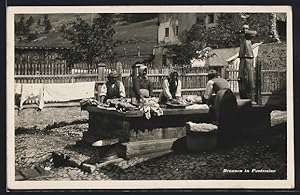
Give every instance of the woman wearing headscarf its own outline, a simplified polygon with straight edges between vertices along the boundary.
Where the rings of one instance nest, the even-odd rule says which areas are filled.
[[[137,64],[138,68],[138,77],[133,79],[135,80],[133,81],[134,85],[134,91],[138,100],[145,98],[147,98],[153,96],[153,86],[150,80],[147,75],[147,66],[146,66],[142,64]]]
[[[118,80],[117,81],[118,74],[116,70],[112,70],[107,76],[108,80],[106,83],[101,86],[101,90],[99,95],[100,103],[104,103],[109,99],[113,99],[117,98],[126,97],[125,88],[122,82]]]
[[[234,143],[238,137],[239,131],[238,127],[239,127],[237,119],[237,101],[233,93],[230,88],[230,85],[227,80],[221,78],[215,70],[208,71],[208,77],[209,81],[207,82],[206,89],[204,96],[204,100],[206,100],[210,106],[213,114],[213,119],[216,123],[219,129],[219,144],[224,146],[234,144]]]
[[[177,99],[181,97],[181,82],[178,78],[178,76],[179,76],[177,71],[172,71],[168,77],[163,81],[162,87],[162,91],[159,96],[159,103],[161,104],[165,104],[169,101],[173,99]]]

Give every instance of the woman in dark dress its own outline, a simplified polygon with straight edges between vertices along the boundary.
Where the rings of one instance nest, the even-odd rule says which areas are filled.
[[[206,100],[211,108],[213,115],[213,119],[218,127],[219,129],[219,134],[218,138],[219,138],[218,142],[220,145],[227,146],[235,144],[235,141],[238,140],[238,135],[240,134],[238,120],[237,121],[238,115],[237,110],[238,112],[237,102],[236,98],[230,88],[230,85],[226,79],[220,78],[216,70],[211,70],[208,74],[208,78],[209,80],[207,84],[206,89],[204,96],[204,100]]]

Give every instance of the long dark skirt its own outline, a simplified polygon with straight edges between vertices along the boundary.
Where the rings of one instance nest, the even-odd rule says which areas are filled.
[[[239,140],[240,132],[238,120],[238,110],[237,101],[233,93],[230,89],[225,89],[223,90],[219,90],[216,95],[214,102],[214,110],[215,120],[218,126],[218,144],[224,146],[230,146],[235,145],[237,140]]]
[[[240,98],[243,99],[251,99],[254,101],[253,97],[254,99],[255,80],[255,71],[253,65],[254,60],[251,58],[241,58],[240,62],[239,73],[239,79],[238,84],[239,82],[239,88]]]

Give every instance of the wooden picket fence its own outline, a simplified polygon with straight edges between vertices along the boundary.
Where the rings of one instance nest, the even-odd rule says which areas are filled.
[[[69,83],[95,81],[102,83],[105,81],[103,80],[99,82],[98,68],[96,66],[91,67],[84,63],[80,63],[70,66],[67,61],[63,57],[63,53],[64,49],[60,48],[24,48],[20,49],[16,48],[15,57],[15,83]],[[258,80],[259,80],[256,93],[257,93],[258,99],[262,96],[269,96],[273,94],[284,94],[286,91],[286,70],[271,69],[269,70],[260,69]],[[203,93],[207,82],[208,67],[190,68],[185,65],[178,65],[176,69],[180,75],[179,79],[182,81],[183,94],[194,94],[199,95]],[[161,90],[161,85],[163,81],[169,74],[170,68],[160,65],[146,64],[148,67],[148,76],[153,84],[155,96],[157,96]],[[122,74],[122,80],[126,88],[127,95],[131,95],[131,68],[132,64],[127,64],[123,60],[123,62],[108,63],[103,75],[107,75],[111,69],[115,69]],[[239,58],[229,63],[226,69],[226,78],[229,82],[233,92],[238,93],[238,72]],[[257,66],[265,67],[261,64],[265,62],[261,59],[257,59]]]
[[[256,75],[255,74],[256,80],[256,99],[258,103],[263,104],[267,101],[272,97],[279,99],[278,102],[282,102],[286,101],[286,69],[266,69],[264,63],[265,63],[264,59],[258,58],[256,60],[256,65],[255,69]],[[229,82],[232,89],[234,93],[239,93],[238,78],[239,59],[237,59],[231,62],[230,62],[226,70],[226,77]]]

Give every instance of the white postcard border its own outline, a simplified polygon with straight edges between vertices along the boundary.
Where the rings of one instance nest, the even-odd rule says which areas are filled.
[[[202,189],[213,188],[217,189],[230,188],[241,188],[270,189],[293,188],[295,178],[294,171],[294,146],[293,89],[293,63],[292,54],[293,50],[292,39],[292,10],[290,6],[29,6],[16,6],[7,8],[7,98],[7,188],[10,189],[161,189],[165,188],[172,189],[180,189],[197,188]],[[15,181],[15,146],[14,123],[14,31],[14,14],[21,14],[70,13],[151,13],[176,12],[180,13],[195,12],[225,12],[241,12],[246,13],[261,12],[274,12],[287,13],[287,121],[287,180],[172,180],[168,181],[162,180],[157,180],[121,181]]]

